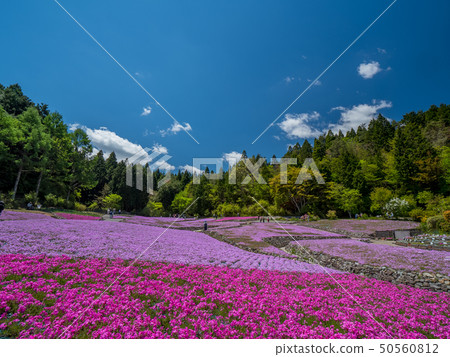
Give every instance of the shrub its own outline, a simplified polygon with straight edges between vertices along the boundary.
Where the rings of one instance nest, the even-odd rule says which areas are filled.
[[[164,211],[163,206],[161,202],[149,201],[145,208],[143,210],[142,208],[141,214],[145,216],[151,216],[149,217],[156,216],[162,216]]]
[[[82,204],[78,202],[75,202],[74,205],[76,211],[86,211],[87,208],[86,205]]]
[[[426,211],[420,208],[415,208],[409,212],[409,216],[414,220],[417,221],[421,221],[423,217],[426,217]]]
[[[56,207],[63,208],[65,208],[66,204],[66,200],[64,198],[60,197],[58,197],[56,203]]]
[[[438,215],[436,216],[429,217],[426,221],[427,227],[429,229],[440,229],[441,224],[446,222],[443,216],[442,215]]]
[[[444,219],[448,222],[450,222],[450,210],[447,210],[443,212],[443,215]]]
[[[392,191],[388,189],[381,187],[377,187],[371,192],[370,197],[372,204],[370,208],[372,212],[376,213],[380,213],[385,205],[392,199],[393,195]]]
[[[441,222],[439,226],[439,230],[446,233],[450,232],[450,222],[448,221],[445,221]]]
[[[45,195],[45,205],[48,207],[56,207],[58,202],[58,197],[57,199],[56,195],[50,193],[50,194]]]
[[[401,197],[401,199],[406,201],[410,210],[417,207],[417,203],[413,195],[405,195]]]
[[[275,205],[270,205],[267,210],[268,210],[269,214],[273,216],[283,216],[287,213],[282,209],[284,208],[279,208]]]
[[[386,214],[390,214],[391,213],[396,217],[403,217],[407,216],[409,211],[411,207],[409,203],[405,199],[397,198],[392,198],[384,207],[383,209]]]
[[[64,206],[66,209],[73,209],[75,208],[74,203],[75,202],[71,201],[64,200],[65,203]]]
[[[99,208],[99,206],[97,202],[93,202],[92,204],[88,206],[88,210],[91,211],[97,211]]]
[[[331,220],[333,220],[337,219],[336,211],[334,210],[329,210],[326,215],[327,218]]]
[[[421,193],[425,197],[421,197],[419,193],[418,198],[419,202],[424,202],[426,198],[428,199],[426,202],[426,211],[430,213],[429,216],[440,215],[444,211],[448,210],[450,206],[450,195],[449,197],[445,197],[441,195],[439,195],[433,196],[430,200],[429,198],[431,197],[427,191]],[[426,194],[423,193],[428,193]]]
[[[217,208],[215,212],[216,212],[218,216],[231,217],[237,216],[241,211],[241,209],[238,204],[226,203],[221,203]]]
[[[432,193],[428,191],[423,191],[417,194],[417,201],[421,204],[426,205],[431,201],[432,201],[434,196],[433,193]]]
[[[37,203],[38,198],[35,192],[31,192],[29,193],[24,195],[24,196],[26,203],[30,202],[34,205],[38,204]]]
[[[14,202],[12,199],[13,192],[11,190],[11,192],[3,194],[0,194],[0,201],[3,201],[5,205],[6,208],[13,208],[14,206]]]
[[[102,202],[103,206],[112,209],[119,209],[121,205],[122,198],[120,195],[114,194],[109,194],[109,195],[104,198],[103,198]]]

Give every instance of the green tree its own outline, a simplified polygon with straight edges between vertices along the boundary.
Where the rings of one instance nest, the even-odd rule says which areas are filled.
[[[26,111],[29,107],[33,107],[34,103],[26,96],[23,93],[21,88],[19,84],[13,84],[4,89],[0,89],[0,106],[2,106],[6,112],[12,115],[17,116],[21,114]]]
[[[370,195],[370,198],[372,203],[370,208],[373,213],[381,213],[383,208],[393,197],[393,193],[389,189],[382,187],[378,187],[374,189]]]
[[[47,163],[49,151],[51,147],[51,138],[41,120],[42,120],[36,108],[31,107],[17,117],[18,118],[22,132],[21,139],[12,149],[15,153],[16,160],[15,160],[18,167],[16,178],[14,185],[12,199],[15,199],[22,174],[24,170],[31,171],[39,170]]]
[[[184,189],[186,190],[180,191],[182,192],[177,193],[172,201],[171,206],[172,211],[176,213],[183,213],[189,206],[192,202],[193,200],[189,195],[188,190]]]
[[[157,201],[162,203],[163,207],[166,212],[170,212],[172,202],[178,193],[181,191],[182,187],[181,183],[179,181],[173,180],[171,179],[169,182],[158,188],[157,194],[156,195],[156,199]]]
[[[348,213],[351,219],[352,215],[358,212],[362,203],[362,197],[360,193],[357,189],[350,189],[346,188],[342,185],[338,184],[331,184],[329,194],[330,198],[335,202],[340,209]]]
[[[68,189],[67,190],[66,202],[68,202],[72,193],[79,193],[79,190],[90,189],[95,186],[96,182],[92,168],[92,163],[89,159],[93,149],[87,134],[83,130],[78,128],[72,133],[70,135],[72,146],[72,151],[69,160],[71,167],[70,173],[67,178]]]
[[[120,195],[114,194],[110,194],[104,198],[102,202],[104,207],[107,207],[111,209],[120,209],[121,207],[122,198]]]

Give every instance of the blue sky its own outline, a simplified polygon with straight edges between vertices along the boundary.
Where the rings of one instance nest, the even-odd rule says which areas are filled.
[[[449,103],[450,93],[449,1],[443,0],[424,1],[398,0],[348,52],[304,95],[253,145],[255,138],[393,1],[342,1],[328,0],[306,1],[172,1],[102,1],[60,0],[62,5],[159,101],[200,144],[196,144],[131,78],[88,37],[76,23],[52,0],[32,1],[8,1],[2,4],[0,74],[0,83],[7,85],[18,82],[34,101],[49,103],[51,110],[60,111],[66,122],[85,128],[96,146],[107,151],[114,148],[124,156],[130,155],[140,147],[147,147],[171,155],[170,164],[176,168],[192,164],[192,157],[218,157],[245,149],[250,155],[259,153],[267,157],[284,155],[288,144],[309,139],[329,128],[346,130],[366,121],[380,112],[388,118],[400,120],[403,113],[428,108],[431,104]]]

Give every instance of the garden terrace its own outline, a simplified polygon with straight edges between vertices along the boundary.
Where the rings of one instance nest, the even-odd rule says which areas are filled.
[[[417,248],[437,250],[442,250],[450,252],[450,236],[446,234],[441,235],[435,234],[423,234],[418,236],[408,237],[400,242],[396,242],[396,244],[406,246],[411,246]]]
[[[210,230],[232,241],[248,247],[260,249],[262,251],[281,254],[286,254],[286,253],[278,249],[276,245],[272,245],[264,240],[270,237],[283,236],[287,237],[294,236],[308,237],[310,239],[314,239],[324,237],[329,237],[338,238],[343,236],[338,234],[293,224],[279,224],[273,221],[272,222],[264,223],[255,222],[236,226],[213,226]]]
[[[393,232],[396,230],[413,230],[419,228],[419,223],[411,221],[402,221],[378,219],[369,220],[361,219],[341,219],[337,220],[322,220],[311,222],[302,222],[301,224],[307,227],[311,227],[341,234],[352,237],[371,237],[378,231],[388,231]]]
[[[377,266],[383,266],[395,269],[404,269],[422,272],[440,273],[449,276],[450,274],[450,266],[447,264],[450,257],[450,252],[433,251],[423,250],[414,248],[380,244],[370,244],[353,239],[331,239],[327,240],[306,240],[289,243],[288,247],[295,247],[300,245],[316,252],[323,253],[351,261],[355,261],[361,264],[367,264]]]

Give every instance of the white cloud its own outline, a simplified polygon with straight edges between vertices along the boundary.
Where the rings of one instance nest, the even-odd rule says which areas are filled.
[[[223,158],[230,164],[232,164],[236,163],[241,160],[242,154],[238,152],[234,151],[231,151],[233,152],[223,154]]]
[[[151,113],[152,109],[150,106],[145,107],[143,109],[143,113],[142,111],[141,116],[147,116]]]
[[[163,137],[169,134],[176,134],[182,130],[187,132],[192,130],[192,128],[190,124],[188,123],[184,123],[184,127],[182,124],[178,123],[173,123],[171,127],[165,130],[160,130],[160,133]]]
[[[373,61],[369,63],[362,63],[359,65],[357,70],[359,75],[365,79],[369,79],[373,78],[376,74],[382,71],[382,69],[380,66],[379,62]]]
[[[313,85],[315,86],[319,86],[323,84],[322,83],[320,80],[316,80]],[[314,80],[308,79],[307,80],[308,82],[312,82]]]
[[[73,131],[72,132],[79,128],[80,128],[82,127],[78,124],[68,124],[68,127],[69,131]]]
[[[158,169],[161,170],[173,171],[176,168],[172,165],[171,165],[165,161],[161,160],[157,160],[153,165]]]
[[[288,138],[307,138],[316,137],[322,133],[308,124],[312,120],[317,120],[321,115],[317,112],[311,112],[313,113],[290,114],[286,114],[284,119],[278,126],[286,133]]]
[[[377,51],[381,54],[387,54],[387,51],[385,49],[381,48],[377,48]]]
[[[284,80],[286,83],[290,83],[295,80],[295,77],[291,76],[288,76],[284,78]]]
[[[168,154],[168,149],[162,145],[155,143],[152,148],[152,152],[158,152],[160,154]]]
[[[388,101],[383,100],[378,102],[374,101],[373,100],[372,105],[368,104],[362,104],[353,106],[351,109],[343,107],[342,106],[333,108],[332,111],[336,110],[341,111],[341,116],[338,124],[330,124],[329,127],[336,134],[340,129],[344,133],[352,129],[352,128],[356,130],[360,125],[367,124],[374,118],[380,109],[392,107],[392,103]]]
[[[278,141],[282,140],[281,139],[278,135],[274,135],[273,138]]]
[[[149,162],[153,161],[149,157],[154,151],[161,155],[168,153],[168,149],[160,144],[154,144],[150,151],[147,154],[141,145],[132,143],[127,139],[120,136],[104,127],[97,129],[93,129],[77,124],[72,124],[68,127],[73,131],[78,128],[83,129],[89,137],[94,148],[94,152],[101,150],[104,152],[105,156],[109,156],[114,151],[119,162],[131,157],[137,153],[142,151],[142,160]],[[175,167],[167,163],[160,169],[175,169]]]
[[[144,137],[149,135],[149,130],[147,129],[146,128],[143,134]]]
[[[195,174],[194,173],[198,175],[203,173],[204,171],[192,166],[193,165],[186,165],[178,167],[183,171],[187,171],[191,173],[191,174]]]

